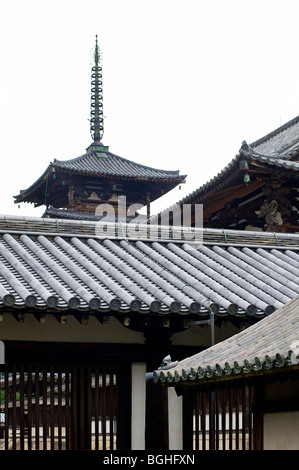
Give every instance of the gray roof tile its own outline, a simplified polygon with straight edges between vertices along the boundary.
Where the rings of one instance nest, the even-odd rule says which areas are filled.
[[[255,149],[258,153],[267,155],[271,155],[275,156],[279,155],[283,158],[284,156],[288,156],[293,153],[298,151],[299,147],[299,115],[297,117],[288,122],[260,139],[251,144],[251,147]]]
[[[299,308],[299,295],[281,308],[262,320],[239,333],[199,353],[178,362],[163,365],[153,373],[154,382],[167,382],[175,386],[193,381],[199,386],[208,382],[211,383],[221,380],[222,376],[228,379],[242,378],[250,373],[254,374],[264,369],[272,369],[286,367],[294,367],[298,369],[298,348],[299,324],[298,320]]]
[[[119,176],[123,177],[159,179],[164,178],[180,178],[179,171],[174,171],[162,170],[154,168],[131,161],[107,151],[104,156],[98,156],[96,152],[88,152],[79,157],[69,160],[60,160],[54,159],[52,166],[56,168],[73,171],[113,176]]]
[[[278,309],[297,296],[299,292],[299,235],[228,231],[203,229],[203,242],[187,243],[180,239],[152,238],[145,236],[149,226],[139,226],[140,231],[129,238],[118,224],[112,226],[121,230],[117,236],[96,237],[97,222],[75,221],[29,218],[12,218],[2,216],[0,220],[0,307],[10,306],[57,310],[74,309],[85,311],[151,312],[183,315],[194,314],[207,318],[211,308],[216,316],[231,318],[235,316],[242,318],[248,316],[260,319]]]
[[[299,152],[299,115],[297,117],[270,133],[255,142],[250,144],[246,151],[242,146],[238,154],[230,161],[226,167],[206,183],[179,201],[175,206],[184,204],[189,202],[195,198],[199,200],[204,195],[215,187],[219,183],[224,180],[231,171],[238,171],[240,159],[245,155],[248,160],[258,161],[266,164],[272,167],[280,168],[292,171],[299,171],[299,162],[289,160]],[[171,209],[169,208],[164,212],[167,212]]]

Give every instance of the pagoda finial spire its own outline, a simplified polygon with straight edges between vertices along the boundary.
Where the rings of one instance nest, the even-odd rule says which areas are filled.
[[[100,53],[98,43],[98,38],[96,34],[96,41],[94,55],[94,66],[92,67],[91,96],[91,124],[90,129],[92,137],[94,142],[100,142],[103,136],[104,130],[103,107],[103,100],[102,77],[102,68],[100,65]]]

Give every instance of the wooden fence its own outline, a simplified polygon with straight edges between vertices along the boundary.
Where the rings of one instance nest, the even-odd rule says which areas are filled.
[[[81,449],[110,450],[117,449],[118,415],[118,369],[111,366],[102,367],[82,366],[10,365],[0,366],[0,450],[46,450]]]
[[[210,391],[206,391],[200,392],[194,395],[193,408],[193,450],[252,450],[261,448],[258,417],[254,412],[255,394],[255,388],[245,385],[240,387]]]

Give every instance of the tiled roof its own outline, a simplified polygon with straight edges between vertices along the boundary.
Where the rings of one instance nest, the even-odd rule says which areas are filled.
[[[197,314],[203,318],[209,314],[210,309],[221,318],[245,318],[260,319],[283,306],[299,294],[299,236],[295,235],[213,230],[203,230],[203,242],[185,242],[170,229],[169,236],[158,234],[155,239],[147,234],[148,226],[140,226],[137,233],[128,232],[129,225],[111,224],[108,232],[98,231],[106,225],[93,222],[30,218],[11,218],[2,216],[0,220],[0,306],[23,307],[58,310],[68,309],[131,312],[142,312],[180,315]]]
[[[62,161],[55,159],[49,165],[41,176],[30,186],[26,189],[20,191],[18,195],[14,196],[15,202],[27,201],[29,195],[33,193],[47,183],[49,174],[60,171],[78,175],[86,175],[94,177],[113,178],[129,180],[135,180],[151,182],[158,182],[161,186],[165,182],[169,187],[169,183],[174,186],[184,181],[187,175],[180,175],[178,171],[174,171],[162,170],[139,164],[116,155],[107,150],[102,152],[88,151],[82,155],[76,158]]]
[[[172,179],[181,178],[178,171],[171,171],[156,169],[149,166],[142,165],[116,155],[108,151],[99,153],[95,152],[88,152],[76,158],[62,161],[55,159],[52,165],[55,168],[78,172],[114,176],[133,178],[165,179]]]
[[[277,129],[251,144],[250,146],[255,149],[258,153],[262,154],[271,155],[289,156],[298,152],[299,150],[299,116],[298,116]]]
[[[176,203],[180,205],[189,202],[195,198],[199,199],[214,188],[232,172],[238,170],[240,161],[245,156],[250,161],[258,161],[271,167],[275,167],[297,172],[299,169],[299,162],[295,161],[290,161],[299,151],[299,116],[292,120],[255,142],[248,145],[245,151],[242,145],[239,152],[228,164],[225,168],[216,175],[209,181]]]
[[[77,220],[94,221],[98,221],[105,218],[105,221],[113,222],[117,219],[117,215],[110,216],[109,214],[105,215],[96,215],[95,212],[86,211],[70,209],[63,209],[52,207],[46,209],[43,217],[55,218],[60,219],[72,219]],[[143,218],[146,224],[146,216],[139,215],[138,217],[139,219]],[[129,223],[132,219],[132,217],[127,217],[126,220]]]
[[[165,382],[175,386],[187,383],[195,383],[200,386],[201,384],[231,379],[241,378],[250,374],[255,375],[264,371],[293,367],[299,368],[298,362],[299,342],[299,324],[298,320],[299,310],[299,295],[284,306],[266,318],[235,335],[193,356],[171,364],[170,357],[163,367],[153,372],[153,382]]]

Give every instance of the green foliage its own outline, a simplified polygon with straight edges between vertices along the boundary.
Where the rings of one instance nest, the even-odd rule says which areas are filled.
[[[5,402],[5,390],[0,390],[0,404],[4,404]],[[21,396],[20,392],[16,392],[16,396],[15,397],[17,401],[19,401],[21,397]],[[26,395],[24,395],[24,398],[26,398]]]

